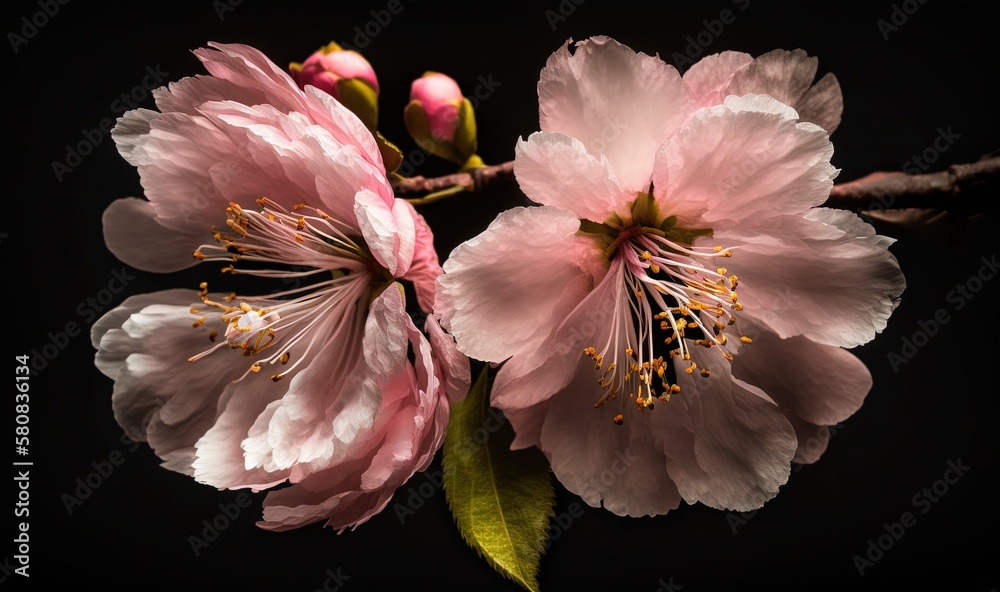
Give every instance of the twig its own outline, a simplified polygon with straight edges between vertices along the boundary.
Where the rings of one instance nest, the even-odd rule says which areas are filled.
[[[993,153],[974,163],[952,165],[945,171],[912,175],[899,172],[876,172],[854,181],[835,185],[824,206],[861,212],[877,210],[920,208],[947,210],[966,215],[978,213],[995,206],[997,199],[984,199],[988,194],[1000,192],[1000,157]],[[463,187],[469,192],[479,191],[487,187],[515,186],[512,161],[477,169],[473,171],[432,178],[419,176],[400,180],[394,183],[395,195],[405,198],[419,198],[428,194],[457,186]]]

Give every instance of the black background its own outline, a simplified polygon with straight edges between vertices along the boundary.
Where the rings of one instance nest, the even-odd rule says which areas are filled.
[[[415,149],[400,120],[411,80],[429,69],[448,72],[472,95],[482,77],[501,84],[479,105],[480,155],[490,164],[512,159],[514,140],[538,129],[535,83],[546,58],[567,39],[603,34],[669,61],[701,33],[710,53],[732,48],[757,55],[775,48],[804,48],[840,79],[845,98],[844,122],[832,137],[843,182],[875,170],[897,170],[933,144],[941,128],[959,135],[931,168],[975,160],[1000,145],[994,90],[998,54],[994,18],[957,1],[898,2],[900,27],[884,36],[876,21],[892,19],[893,3],[876,1],[849,11],[839,2],[806,9],[795,3],[746,2],[660,3],[655,14],[624,1],[542,2],[531,8],[476,3],[460,8],[403,0],[387,25],[368,25],[389,3],[296,3],[284,8],[257,0],[244,0],[236,6],[206,1],[183,7],[157,3],[90,4],[69,2],[14,51],[8,34],[4,55],[6,147],[5,206],[0,227],[5,286],[2,319],[14,322],[4,339],[7,356],[28,353],[59,341],[65,346],[31,381],[30,580],[5,572],[1,587],[54,584],[115,590],[320,590],[332,572],[347,576],[340,590],[427,588],[516,590],[461,541],[439,490],[401,524],[393,504],[404,504],[428,477],[418,474],[382,513],[356,530],[339,535],[317,525],[282,534],[257,529],[262,493],[196,558],[188,541],[240,493],[214,490],[161,468],[149,448],[125,446],[110,409],[111,382],[96,370],[88,337],[94,304],[122,265],[103,246],[100,214],[113,199],[140,194],[138,174],[117,153],[108,135],[59,181],[52,167],[114,111],[113,100],[141,85],[148,67],[159,67],[172,80],[204,71],[189,51],[210,41],[239,42],[257,47],[279,64],[300,60],[330,39],[360,46],[381,77],[381,129],[410,155]],[[540,563],[542,590],[619,589],[873,589],[908,581],[931,587],[988,592],[1000,585],[991,551],[998,524],[995,489],[997,462],[995,355],[997,280],[969,286],[981,289],[959,309],[951,290],[974,276],[996,252],[989,227],[965,248],[904,236],[892,247],[909,282],[901,304],[879,338],[855,351],[873,372],[874,386],[861,410],[838,429],[820,463],[796,470],[776,498],[750,517],[689,505],[655,519],[627,519],[590,507],[552,531],[558,536]],[[477,234],[501,210],[523,202],[522,195],[510,193],[473,195],[423,209],[435,232],[442,259],[460,242]],[[135,278],[106,307],[134,294],[172,287],[195,287],[205,270],[160,276],[129,270]],[[916,523],[860,576],[853,560],[905,512],[915,513]],[[65,496],[117,450],[123,461],[69,514]],[[949,319],[907,362],[894,369],[886,356],[896,352],[942,309]],[[914,496],[944,477],[949,463],[959,461],[970,469],[933,504],[914,506]],[[4,32],[22,34],[23,21],[41,10],[36,1],[5,4]],[[737,15],[719,34],[704,33],[725,8]],[[567,514],[578,498],[557,488],[557,512]],[[419,173],[446,173],[449,167],[429,160]],[[60,338],[68,323],[76,323],[82,334]],[[14,556],[14,543],[6,543],[0,557]],[[374,37],[355,39],[367,24]]]

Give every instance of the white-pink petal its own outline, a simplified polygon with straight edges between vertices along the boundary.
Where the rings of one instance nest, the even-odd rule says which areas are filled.
[[[527,140],[519,139],[516,145],[513,171],[521,190],[535,202],[573,212],[580,218],[603,222],[613,214],[626,212],[626,203],[635,199],[635,194],[622,191],[605,155],[595,156],[587,153],[583,144],[578,140],[560,133],[535,132]]]
[[[813,82],[818,66],[817,58],[808,56],[804,50],[774,50],[758,57],[751,63],[735,73],[723,92],[728,95],[741,95],[749,93],[768,94],[796,109],[799,113],[802,121],[815,123],[831,134],[839,124],[843,107],[843,101],[839,83],[833,73],[828,73],[813,86]]]
[[[193,255],[194,249],[212,236],[206,230],[169,228],[160,223],[150,201],[134,198],[122,198],[111,203],[102,215],[105,242],[109,250],[119,259],[130,266],[150,272],[167,273],[187,268],[198,262]]]
[[[882,237],[870,233],[858,234],[857,225],[845,225],[846,231],[836,225],[797,216],[779,216],[761,223],[728,226],[717,229],[713,237],[699,239],[696,244],[705,245],[723,243],[733,248],[734,258],[727,260],[727,267],[740,278],[739,294],[745,308],[742,314],[754,317],[782,337],[802,335],[815,341],[841,347],[853,347],[868,342],[883,330],[906,285],[898,264]],[[832,220],[842,220],[842,214],[834,214]],[[821,211],[810,216],[823,216]]]
[[[580,140],[591,155],[605,155],[623,190],[633,192],[647,190],[656,148],[680,126],[697,106],[695,99],[674,67],[666,64],[658,57],[639,53],[607,37],[593,37],[575,44],[575,52],[570,53],[569,42],[551,55],[541,73],[538,85],[541,131],[558,132]]]
[[[713,54],[702,58],[693,64],[683,75],[683,79],[696,99],[699,107],[721,104],[725,98],[724,89],[736,72],[751,63],[754,59],[749,54],[733,51],[725,51],[718,54]]]
[[[532,349],[553,330],[592,287],[602,269],[593,241],[577,234],[580,221],[570,212],[547,206],[514,209],[504,212],[480,235],[456,248],[444,265],[444,274],[438,279],[437,304],[443,326],[455,336],[460,351],[473,358],[500,362],[523,348]]]
[[[687,126],[670,139],[658,153],[654,177],[655,195],[665,215],[677,215],[680,225],[691,227],[711,227],[721,221],[728,220],[741,224],[750,224],[776,215],[802,213],[826,200],[838,171],[829,162],[834,150],[825,131],[810,123],[797,123],[794,111],[770,98],[759,95],[749,95],[742,97],[727,97],[725,104],[700,110],[692,116]]]

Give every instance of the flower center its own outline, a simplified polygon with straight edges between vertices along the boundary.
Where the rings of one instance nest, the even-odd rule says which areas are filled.
[[[193,252],[197,259],[226,262],[223,273],[281,279],[292,288],[264,296],[239,296],[234,292],[217,300],[209,295],[207,281],[200,284],[202,301],[213,311],[204,313],[195,307],[190,312],[198,317],[192,324],[197,329],[209,328],[208,339],[216,345],[188,359],[194,362],[225,346],[255,359],[235,382],[260,371],[264,364],[288,365],[293,349],[299,354],[291,365],[270,375],[271,381],[281,380],[322,344],[326,336],[315,331],[317,326],[332,319],[337,325],[332,332],[340,332],[341,324],[355,322],[357,315],[350,313],[366,295],[382,287],[385,275],[360,241],[346,234],[348,227],[316,208],[298,203],[290,212],[268,198],[257,199],[260,211],[250,211],[233,202],[226,210],[229,233],[210,228],[216,243],[203,245]],[[217,342],[221,330],[225,339]]]
[[[740,280],[719,264],[719,259],[733,257],[732,250],[721,246],[693,247],[695,237],[710,235],[712,230],[677,228],[675,217],[661,217],[652,196],[652,187],[649,193],[641,193],[632,207],[632,220],[626,223],[616,216],[601,225],[581,225],[582,230],[594,235],[605,247],[604,252],[618,278],[611,326],[604,344],[585,347],[582,353],[593,360],[599,386],[606,392],[593,406],[600,409],[610,400],[617,402],[613,422],[619,425],[624,423],[626,414],[654,409],[654,401],[666,402],[682,391],[676,380],[677,371],[709,377],[712,369],[691,359],[693,347],[715,348],[724,360],[732,361],[734,348],[728,338],[737,322],[736,313],[744,309],[737,292]],[[750,338],[740,335],[741,343],[750,343]]]

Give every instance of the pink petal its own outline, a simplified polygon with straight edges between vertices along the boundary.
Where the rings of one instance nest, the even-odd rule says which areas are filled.
[[[415,222],[405,203],[401,201],[395,201],[388,206],[381,197],[367,189],[362,189],[355,197],[355,215],[366,243],[379,263],[397,278],[405,274],[411,264],[415,247]]]
[[[399,284],[393,283],[371,302],[366,322],[363,343],[364,356],[368,365],[377,376],[386,377],[399,373],[407,363],[408,338],[406,331],[406,324],[409,319]]]
[[[568,385],[576,372],[584,347],[606,343],[615,320],[613,315],[618,306],[624,303],[625,293],[624,266],[620,257],[612,260],[612,267],[596,287],[571,309],[558,310],[556,316],[560,322],[534,342],[521,348],[497,373],[492,389],[491,400],[495,406],[504,410],[526,408],[540,403]],[[596,385],[596,376],[590,377]]]
[[[195,442],[210,428],[216,417],[216,405],[223,388],[235,377],[232,366],[224,364],[222,358],[210,356],[193,363],[187,361],[188,357],[208,349],[212,345],[205,327],[192,328],[192,324],[199,316],[190,312],[190,307],[202,304],[197,292],[186,290],[170,290],[130,297],[95,323],[90,336],[97,351],[96,365],[106,375],[115,380],[112,406],[116,419],[128,437],[138,441],[146,441],[171,470],[190,474]]]
[[[242,443],[257,420],[271,403],[281,398],[286,390],[286,386],[272,381],[265,375],[251,373],[242,381],[227,386],[220,392],[218,417],[209,430],[195,443],[196,457],[192,465],[194,478],[200,482],[219,488],[243,488],[264,489],[282,482],[287,478],[287,470],[271,472],[259,467],[247,468]]]
[[[739,325],[742,332],[754,340],[742,348],[732,363],[733,375],[763,390],[781,407],[789,410],[804,421],[819,425],[832,425],[845,420],[858,410],[872,385],[871,375],[865,365],[853,354],[839,347],[821,344],[800,336],[782,339],[767,328],[742,319]]]
[[[305,349],[295,348],[290,353],[299,359],[302,369],[292,376],[286,392],[275,392],[279,397],[269,404],[267,412],[260,411],[237,444],[245,450],[246,469],[261,468],[274,474],[289,469],[287,477],[294,480],[324,467],[330,460],[347,454],[351,443],[372,426],[382,404],[378,378],[365,362],[364,340],[366,317],[364,307],[352,301],[348,309],[328,311],[313,330]]]
[[[259,51],[246,45],[233,44],[209,43],[210,48],[197,49],[193,52],[203,63],[206,69],[215,77],[229,82],[240,88],[254,89],[265,94],[264,103],[278,107],[286,112],[296,110],[304,112],[302,95],[296,84],[284,70],[278,67]]]
[[[448,414],[447,398],[439,396],[429,344],[409,321],[406,332],[416,354],[417,368],[410,366],[386,383],[383,392],[384,409],[373,427],[352,444],[347,454],[289,487],[269,493],[264,504],[264,520],[257,525],[269,530],[282,531],[325,519],[327,525],[338,529],[355,528],[385,508],[397,487],[404,483],[416,472],[425,469],[442,441]]]
[[[436,316],[432,314],[427,317],[425,328],[434,353],[435,363],[443,385],[450,402],[454,403],[465,397],[471,385],[471,371],[469,359],[458,351],[454,338],[444,332],[440,326]]]
[[[831,74],[825,75],[817,84],[813,85],[818,63],[817,58],[808,56],[804,50],[797,49],[793,51],[775,50],[758,57],[749,65],[736,73],[723,92],[728,95],[743,95],[749,93],[767,94],[792,107],[798,111],[802,121],[815,123],[832,134],[840,121],[843,105],[842,95],[836,78]]]
[[[830,163],[833,149],[826,133],[815,125],[796,123],[794,112],[772,99],[758,95],[748,95],[744,97],[728,97],[723,105],[703,109],[694,114],[686,127],[677,134],[658,152],[654,178],[655,194],[665,214],[678,216],[681,226],[710,227],[719,221],[728,219],[748,224],[776,215],[798,213],[823,202],[828,196],[837,171]]]
[[[656,446],[651,423],[644,421],[648,413],[621,427],[611,421],[612,409],[594,409],[593,403],[605,394],[596,383],[592,362],[577,353],[579,360],[573,380],[550,400],[541,433],[541,448],[550,460],[553,472],[562,484],[592,506],[600,508],[602,501],[605,508],[620,516],[661,515],[678,506],[681,498],[666,469],[664,455]]]
[[[425,312],[429,313],[434,310],[436,283],[437,278],[443,273],[434,244],[434,238],[430,227],[422,216],[407,202],[400,199],[399,203],[404,204],[409,211],[414,220],[414,253],[411,266],[401,278],[412,283],[415,291],[420,308]]]
[[[102,216],[105,241],[109,250],[120,260],[133,267],[147,271],[161,273],[174,272],[191,266],[199,261],[192,254],[195,248],[211,237],[208,232],[195,229],[177,230],[163,226],[158,220],[152,204],[145,200],[134,198],[123,198],[111,203]]]
[[[538,85],[541,131],[558,132],[580,140],[591,155],[605,154],[622,188],[630,193],[648,189],[656,148],[678,128],[696,107],[695,100],[675,69],[656,57],[638,53],[607,37],[594,37],[576,44],[574,54],[569,52],[569,42],[551,55],[542,71]]]
[[[604,155],[597,157],[589,155],[580,140],[558,133],[535,132],[526,141],[519,139],[515,148],[514,173],[521,190],[535,202],[573,212],[579,217],[603,223],[614,212],[623,213],[627,211],[627,202],[635,199],[635,193],[630,194],[622,190]]]
[[[734,254],[726,267],[740,279],[739,296],[745,307],[743,313],[759,320],[782,337],[801,335],[818,342],[841,347],[853,347],[868,342],[884,328],[905,286],[905,281],[894,256],[886,250],[887,242],[859,220],[849,225],[844,222],[845,213],[821,209],[810,212],[809,217],[780,216],[761,223],[719,228],[711,239],[697,239],[696,244],[705,245],[722,243],[732,248]],[[860,232],[859,224],[868,229]]]
[[[674,362],[681,390],[664,405],[659,404],[648,416],[655,426],[650,428],[663,448],[668,459],[666,468],[685,501],[689,503],[701,502],[713,508],[746,511],[759,508],[776,494],[789,477],[791,461],[796,451],[797,442],[794,430],[775,404],[758,389],[732,377],[727,363],[715,351],[694,347],[691,356],[702,367],[709,367],[712,373],[707,379],[696,372],[690,375],[683,370],[689,363],[679,359]]]
[[[723,90],[737,71],[751,63],[753,59],[749,54],[733,51],[725,51],[718,54],[706,56],[695,63],[684,73],[683,79],[696,99],[699,107],[721,104],[725,97]]]
[[[500,214],[483,233],[457,247],[444,265],[445,273],[438,279],[437,304],[443,326],[455,336],[460,351],[471,357],[483,360],[500,361],[523,349],[533,349],[590,290],[600,269],[597,250],[592,240],[577,235],[579,221],[573,214],[551,207],[532,207],[509,210]]]

